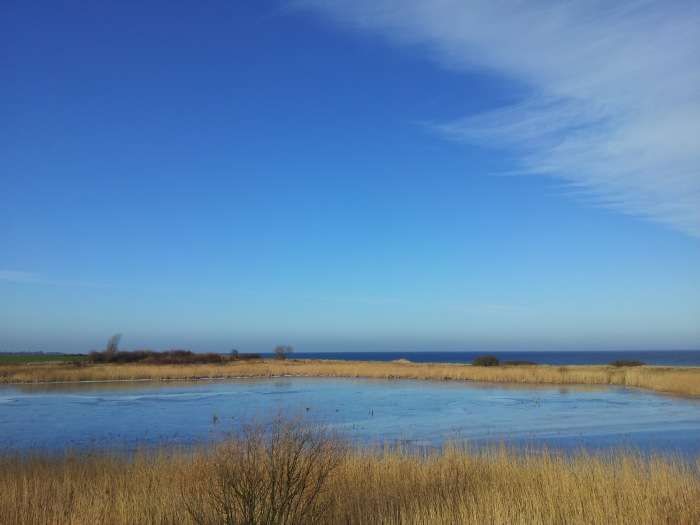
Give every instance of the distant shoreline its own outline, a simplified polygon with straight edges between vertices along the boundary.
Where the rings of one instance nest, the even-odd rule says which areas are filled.
[[[32,384],[162,380],[219,380],[253,378],[296,377],[321,377],[458,381],[544,385],[604,385],[642,388],[658,392],[689,396],[700,396],[700,367],[677,367],[655,366],[617,367],[602,365],[571,365],[567,366],[539,365],[482,367],[453,363],[428,363],[367,361],[317,360],[298,359],[282,360],[263,359],[258,361],[234,361],[221,364],[195,364],[173,365],[145,364],[81,364],[54,363],[22,365],[18,364],[0,365],[0,384]]]
[[[316,360],[371,361],[391,362],[403,358],[415,363],[454,363],[469,364],[476,358],[485,354],[494,355],[503,361],[528,361],[542,365],[605,365],[617,360],[637,360],[649,365],[678,367],[700,366],[700,349],[671,349],[665,350],[541,350],[493,351],[489,350],[475,351],[338,351],[294,352],[294,358]],[[23,361],[32,362],[67,361],[85,359],[88,355],[80,354],[49,352],[0,352],[0,365],[8,362],[19,363]],[[264,358],[273,358],[273,353],[260,353]],[[219,354],[228,357],[229,353]]]
[[[543,365],[605,365],[617,360],[639,360],[649,365],[670,366],[700,366],[700,350],[690,349],[681,350],[589,350],[497,351],[486,350],[474,351],[414,351],[410,352],[392,351],[295,352],[294,357],[306,359],[323,359],[353,361],[380,361],[389,362],[403,358],[416,363],[454,363],[469,364],[476,358],[485,354],[493,355],[504,361],[528,361]]]

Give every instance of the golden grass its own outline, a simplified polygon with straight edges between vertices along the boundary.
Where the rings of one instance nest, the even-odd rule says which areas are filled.
[[[193,452],[167,452],[126,458],[101,454],[42,457],[0,456],[0,523],[18,525],[50,524],[77,525],[177,524],[276,523],[365,525],[369,524],[424,525],[470,524],[512,525],[525,524],[580,524],[687,525],[700,523],[700,459],[695,465],[662,459],[645,459],[625,452],[610,456],[578,456],[571,458],[553,454],[516,453],[501,449],[475,453],[455,446],[429,453],[412,454],[396,450],[365,450],[339,449],[338,460],[317,494],[315,519],[264,521],[225,520],[219,495],[229,499],[238,497],[220,474],[223,466],[231,476],[246,472],[245,487],[253,487],[259,499],[272,488],[259,482],[270,478],[269,465],[286,458],[280,448],[266,456],[256,456],[255,461],[228,462],[220,448]],[[281,494],[287,489],[285,484],[273,488]]]
[[[638,367],[586,366],[519,366],[475,367],[466,365],[395,362],[310,360],[263,360],[231,362],[224,364],[178,365],[112,364],[77,366],[65,364],[8,365],[0,366],[0,383],[23,383],[134,380],[188,380],[209,378],[262,377],[287,376],[446,380],[479,381],[501,383],[582,385],[615,385],[644,388],[656,391],[700,397],[700,368],[643,366]]]

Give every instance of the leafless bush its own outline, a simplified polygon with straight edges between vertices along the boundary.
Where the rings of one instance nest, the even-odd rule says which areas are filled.
[[[307,428],[295,423],[278,423],[268,430],[258,426],[248,427],[243,438],[221,445],[214,455],[199,466],[202,480],[182,489],[189,516],[199,525],[312,525],[321,522],[324,510],[329,504],[326,488],[328,478],[342,460],[342,449],[337,441],[329,438],[320,430]]]
[[[294,351],[292,346],[284,345],[277,345],[274,350],[274,355],[275,359],[283,360],[288,358]]]

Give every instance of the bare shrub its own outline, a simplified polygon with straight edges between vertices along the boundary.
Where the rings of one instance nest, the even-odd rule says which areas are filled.
[[[274,355],[275,359],[282,360],[287,359],[294,351],[292,346],[284,345],[278,345],[274,350]]]
[[[221,445],[211,458],[203,461],[197,468],[201,474],[200,481],[183,488],[183,499],[193,521],[199,525],[310,525],[321,523],[324,511],[329,507],[327,480],[342,460],[342,449],[337,441],[329,438],[320,430],[313,430],[294,423],[278,423],[268,430],[258,426],[247,427],[242,438]]]

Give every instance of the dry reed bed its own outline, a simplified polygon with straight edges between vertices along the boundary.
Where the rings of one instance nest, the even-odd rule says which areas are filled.
[[[170,452],[126,458],[100,454],[54,457],[0,457],[0,523],[19,525],[58,523],[66,525],[189,524],[289,524],[349,525],[384,524],[420,525],[475,524],[507,525],[530,524],[580,524],[687,525],[700,523],[700,459],[693,465],[661,459],[646,459],[633,455],[567,457],[550,454],[517,454],[503,449],[477,453],[455,447],[420,455],[394,450],[377,451],[338,449],[332,468],[323,470],[330,456],[325,452],[314,466],[308,459],[309,448],[298,457],[294,472],[309,472],[311,482],[319,472],[329,474],[316,491],[310,482],[296,494],[313,512],[301,513],[298,505],[283,519],[265,520],[263,513],[281,502],[289,483],[284,476],[277,476],[278,486],[268,483],[275,467],[287,465],[295,450],[283,445],[256,455],[247,449],[235,456],[226,456],[216,451]],[[224,503],[252,497],[255,519],[244,520],[242,507]]]
[[[447,380],[479,381],[501,383],[543,384],[614,385],[644,388],[661,392],[700,397],[700,368],[688,367],[665,367],[559,366],[516,366],[478,367],[453,364],[440,364],[397,362],[308,360],[290,360],[286,361],[265,360],[256,362],[234,362],[210,365],[146,365],[142,364],[73,366],[60,364],[44,365],[0,365],[0,383],[26,383],[127,380],[159,380],[283,376]]]

